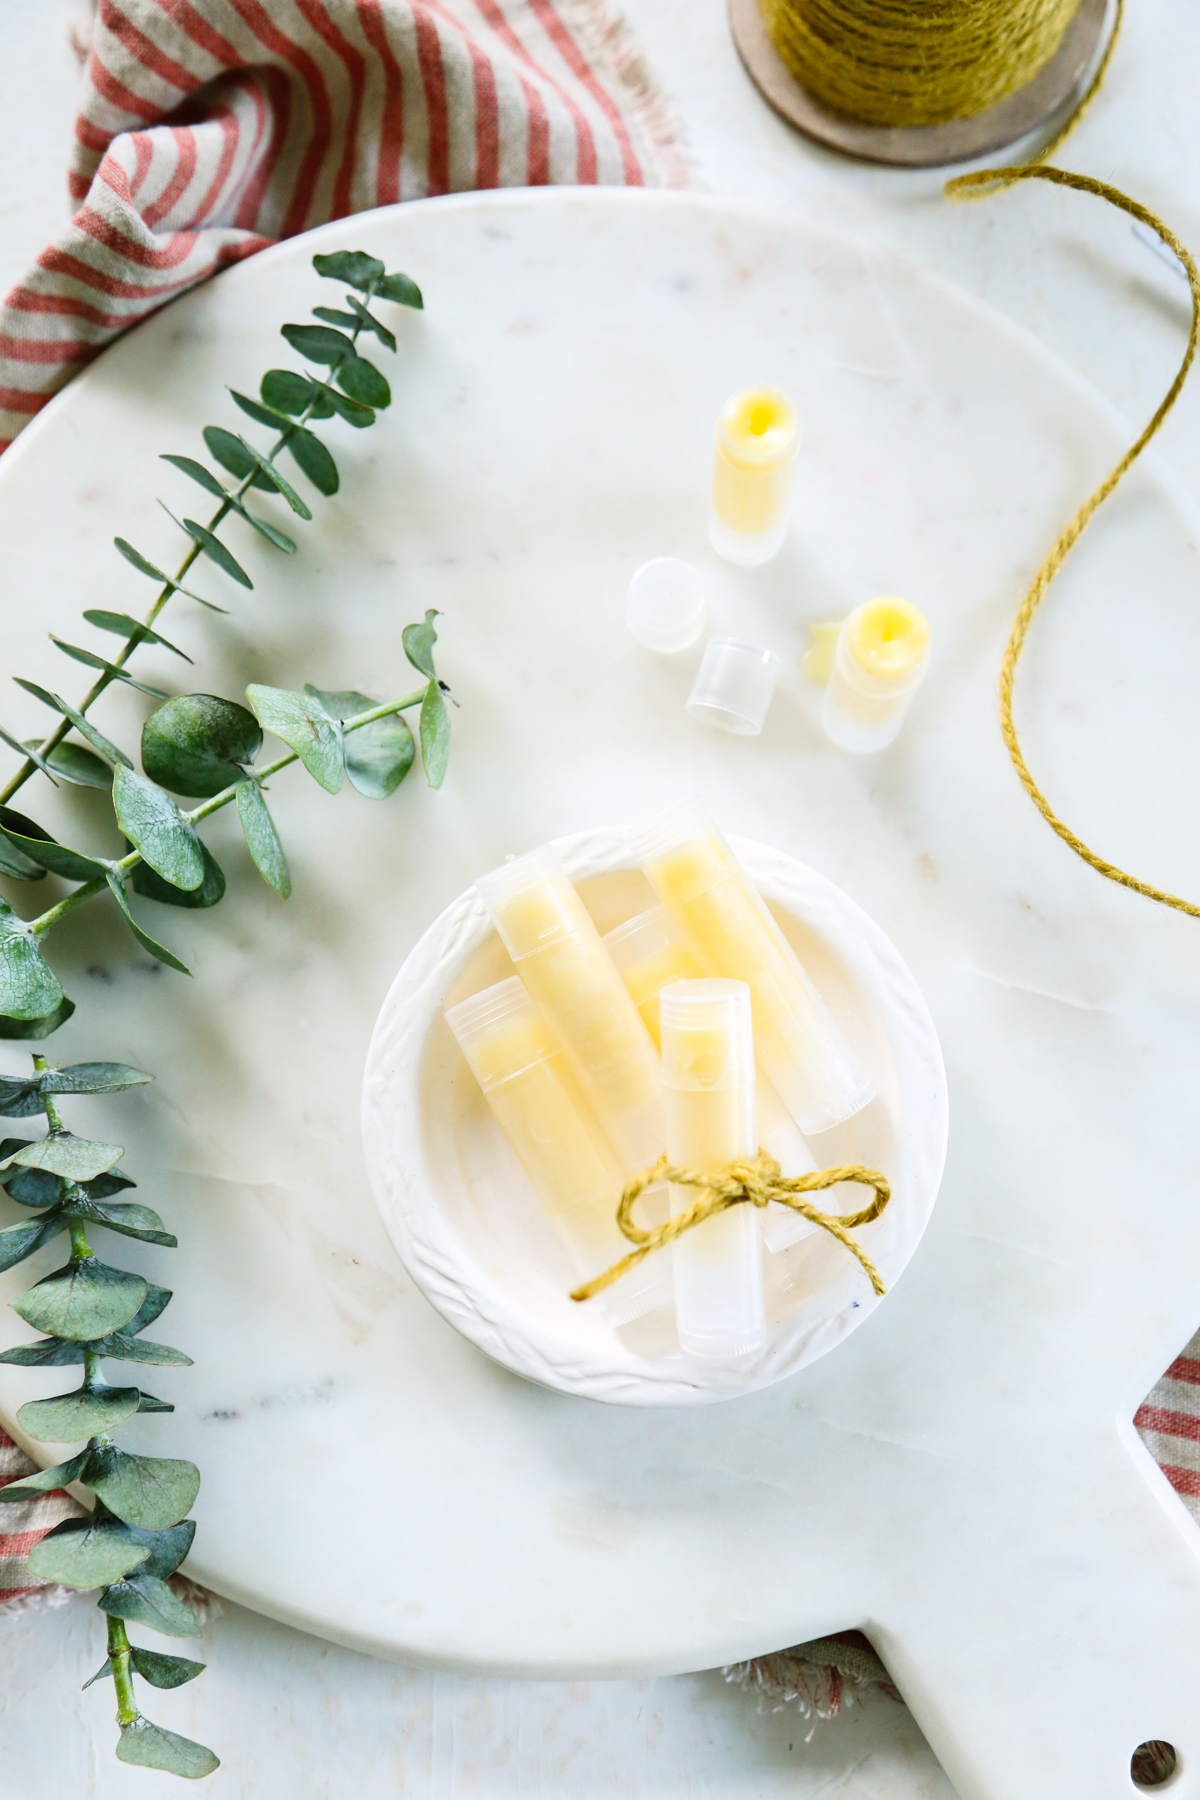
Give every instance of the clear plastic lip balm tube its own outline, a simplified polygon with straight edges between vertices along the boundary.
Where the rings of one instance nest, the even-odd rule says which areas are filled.
[[[445,1017],[492,1111],[565,1245],[580,1276],[592,1278],[628,1252],[629,1245],[616,1226],[615,1214],[622,1184],[621,1171],[582,1099],[566,1061],[541,1012],[518,977],[510,978],[448,1009]],[[612,1325],[624,1324],[670,1298],[669,1281],[647,1261],[593,1301]]]
[[[753,1156],[757,1149],[754,1052],[749,989],[742,982],[704,979],[670,983],[659,993],[668,1156],[676,1165],[704,1170],[722,1167],[735,1159]],[[681,1349],[697,1356],[736,1357],[761,1348],[766,1339],[761,1240],[756,1208],[744,1203],[694,1227],[672,1245],[677,1330]],[[698,1188],[672,1187],[672,1215],[682,1212],[700,1196]]]
[[[709,534],[713,548],[726,560],[746,567],[764,563],[777,554],[786,537],[793,472],[801,437],[790,401],[774,390],[760,386],[733,394],[722,409],[717,423]]]
[[[875,1090],[784,935],[713,822],[696,801],[663,814],[633,838],[633,850],[656,895],[683,932],[707,975],[742,980],[750,987],[757,1059],[786,1109],[806,1136],[825,1131],[857,1112],[871,1100]]]
[[[651,1040],[583,902],[551,851],[544,848],[507,864],[478,881],[477,888],[524,985],[542,1009],[626,1177],[655,1161],[664,1147],[660,1065]]]
[[[605,935],[603,940],[656,1046],[661,1049],[660,993],[668,983],[703,978],[705,971],[685,937],[660,904],[628,920]],[[779,1162],[782,1174],[789,1177],[815,1171],[819,1164],[771,1085],[759,1068],[756,1079],[756,1105],[759,1146]],[[762,1220],[763,1241],[770,1252],[781,1251],[816,1229],[800,1215],[773,1202]]]
[[[821,719],[826,733],[842,750],[868,754],[886,747],[897,736],[915,693],[928,671],[931,635],[927,620],[917,607],[897,597],[880,597],[856,609],[846,620],[836,641],[832,673],[823,698]]]

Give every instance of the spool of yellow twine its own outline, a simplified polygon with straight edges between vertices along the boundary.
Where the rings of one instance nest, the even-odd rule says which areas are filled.
[[[1080,0],[760,0],[770,40],[797,80],[818,99],[856,121],[890,127],[918,126],[972,117],[1030,81],[1055,52]],[[1002,661],[999,696],[1001,731],[1021,784],[1048,824],[1072,850],[1100,875],[1156,902],[1200,919],[1200,905],[1139,879],[1091,849],[1056,812],[1032,774],[1021,747],[1013,715],[1016,670],[1033,620],[1051,583],[1092,518],[1158,432],[1178,398],[1195,356],[1200,328],[1200,272],[1185,246],[1156,214],[1106,182],[1046,165],[1046,160],[1078,122],[1103,83],[1119,34],[1124,0],[1118,0],[1113,32],[1085,94],[1057,132],[1025,163],[976,171],[948,181],[944,192],[952,200],[970,199],[1034,179],[1097,196],[1155,233],[1182,266],[1191,290],[1192,314],[1186,347],[1177,375],[1143,431],[1076,512],[1045,557],[1020,606]]]

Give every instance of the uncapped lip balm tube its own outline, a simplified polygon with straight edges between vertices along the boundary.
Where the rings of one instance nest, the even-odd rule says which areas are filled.
[[[540,1010],[518,978],[512,977],[447,1009],[445,1017],[493,1113],[583,1278],[594,1277],[628,1252],[629,1246],[617,1227],[615,1216],[623,1179],[616,1161],[588,1112],[561,1051]],[[622,1325],[670,1299],[670,1281],[648,1261],[633,1270],[596,1299],[609,1324]]]
[[[842,749],[867,754],[885,747],[896,737],[916,691],[928,671],[931,635],[927,619],[914,604],[896,597],[880,597],[857,608],[846,620],[837,639],[832,672],[822,703],[822,725],[829,738]]]
[[[664,907],[658,904],[614,928],[602,939],[656,1046],[661,1049],[660,993],[668,983],[701,978],[706,974],[697,956]],[[759,1145],[779,1163],[782,1175],[789,1177],[816,1171],[818,1162],[761,1069],[756,1074],[756,1108]],[[769,1252],[781,1251],[816,1229],[801,1215],[772,1202],[762,1221],[763,1240]]]
[[[801,439],[794,412],[786,397],[770,388],[758,387],[737,392],[724,404],[717,423],[710,519],[710,540],[716,552],[728,561],[745,566],[764,563],[777,554],[786,537],[793,470]]]
[[[509,863],[477,881],[478,890],[525,987],[543,1011],[625,1176],[629,1176],[657,1160],[664,1146],[660,1067],[652,1042],[584,904],[551,850],[544,848]]]
[[[668,1158],[677,1166],[706,1171],[754,1156],[757,1150],[754,1052],[749,989],[739,981],[702,979],[669,983],[659,995]],[[766,1340],[761,1241],[756,1208],[747,1203],[734,1206],[690,1229],[672,1245],[677,1334],[683,1351],[698,1356],[735,1357],[760,1349]],[[671,1187],[672,1216],[684,1210],[701,1196],[698,1187]]]
[[[634,837],[633,850],[656,895],[684,933],[706,974],[745,981],[751,991],[757,1059],[786,1109],[807,1137],[829,1129],[856,1113],[873,1098],[874,1088],[787,940],[713,822],[697,802],[667,812]]]

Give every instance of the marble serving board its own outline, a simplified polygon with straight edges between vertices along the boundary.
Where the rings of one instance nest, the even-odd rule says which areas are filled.
[[[312,250],[361,245],[420,280],[428,311],[396,315],[395,406],[373,433],[332,432],[344,477],[289,567],[239,537],[254,593],[205,578],[230,619],[175,605],[167,629],[197,661],[196,686],[236,696],[248,681],[402,690],[402,625],[440,607],[440,663],[460,702],[451,772],[436,795],[414,777],[388,805],[326,795],[293,771],[272,789],[296,884],[284,907],[249,868],[227,813],[209,835],[231,884],[216,914],[145,908],[197,975],[191,983],[148,962],[111,911],[94,908],[54,938],[54,955],[80,1010],[52,1045],[59,1058],[122,1057],[157,1073],[155,1089],[74,1107],[76,1126],[129,1145],[128,1165],[182,1239],[177,1253],[121,1245],[122,1258],[178,1289],[161,1334],[197,1361],[156,1381],[178,1410],[125,1433],[131,1445],[194,1455],[205,1471],[192,1573],[224,1594],[349,1645],[462,1670],[562,1676],[691,1670],[858,1623],[869,1630],[963,1800],[1127,1795],[1130,1751],[1148,1736],[1175,1742],[1187,1795],[1200,1769],[1200,1536],[1132,1433],[1132,1410],[1200,1317],[1200,1223],[1187,1178],[1198,1154],[1198,927],[1099,881],[1052,836],[1018,787],[996,730],[995,674],[1016,601],[1055,531],[1127,440],[1128,428],[1025,336],[931,275],[784,221],[699,199],[585,191],[448,198],[342,222],[243,263],[116,345],[33,423],[0,465],[6,670],[70,685],[46,630],[77,640],[82,604],[128,610],[147,595],[109,545],[117,531],[163,562],[179,548],[155,495],[179,509],[191,496],[158,452],[197,453],[203,423],[242,423],[222,392],[289,358],[274,329],[331,294],[308,267]],[[835,880],[881,925],[922,986],[946,1054],[953,1123],[944,1187],[924,1242],[887,1304],[835,1353],[765,1393],[706,1408],[645,1413],[552,1394],[501,1370],[438,1318],[405,1278],[370,1201],[358,1140],[359,1093],[370,1027],[395,972],[430,920],[484,868],[556,835],[625,820],[674,799],[685,781],[730,830],[776,845]],[[1200,621],[1194,521],[1148,465],[1091,528],[1033,632],[1018,708],[1031,760],[1056,804],[1099,849],[1168,887],[1200,894],[1193,743]],[[884,757],[853,761],[826,745],[799,666],[807,625],[888,589],[918,599],[935,627],[935,664],[901,739]],[[762,739],[735,741],[684,717],[697,652],[662,661],[638,649],[621,624],[628,572],[656,553],[688,556],[706,573],[712,625],[775,647],[784,675]],[[776,563],[750,573],[717,566],[705,546],[711,422],[729,390],[761,380],[789,391],[805,425],[792,536]],[[114,842],[97,795],[26,789],[27,810],[83,849]],[[103,728],[133,746],[143,701],[117,696],[97,711]],[[4,1369],[2,1417],[58,1378]],[[2,722],[24,736],[44,723],[33,701],[8,688]],[[174,658],[143,652],[149,679],[187,688]]]

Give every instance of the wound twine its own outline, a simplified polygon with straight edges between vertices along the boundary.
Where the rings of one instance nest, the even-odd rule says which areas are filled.
[[[858,1259],[878,1297],[887,1292],[876,1268],[848,1232],[879,1217],[892,1197],[889,1183],[882,1174],[859,1165],[834,1167],[792,1178],[783,1178],[779,1163],[763,1152],[751,1159],[734,1161],[725,1168],[708,1171],[689,1170],[670,1164],[665,1156],[633,1177],[624,1187],[616,1212],[618,1228],[636,1248],[605,1272],[570,1292],[570,1299],[580,1303],[601,1292],[653,1252],[666,1246],[706,1219],[744,1202],[764,1208],[772,1201],[783,1203],[835,1237]],[[702,1189],[697,1201],[664,1224],[647,1230],[634,1224],[631,1210],[645,1188],[662,1181]],[[876,1196],[864,1210],[848,1216],[827,1215],[800,1198],[801,1194],[831,1187],[845,1180],[872,1187]]]
[[[972,116],[1032,78],[1056,48],[1079,0],[864,0],[762,0],[767,28],[776,49],[797,79],[819,99],[859,121],[893,127]],[[1192,313],[1185,355],[1165,397],[1138,438],[1076,512],[1043,561],[1019,609],[1002,661],[999,692],[1002,735],[1021,784],[1047,823],[1076,854],[1100,875],[1153,901],[1200,919],[1200,906],[1131,875],[1090,848],[1058,815],[1030,772],[1012,716],[1016,671],[1033,619],[1053,579],[1092,518],[1158,432],[1178,398],[1195,356],[1200,328],[1200,274],[1186,247],[1158,216],[1114,186],[1045,163],[1077,123],[1103,84],[1120,30],[1124,0],[1117,0],[1113,32],[1087,90],[1060,129],[1024,164],[984,169],[948,181],[944,191],[951,200],[972,199],[1034,179],[1094,195],[1149,228],[1181,263],[1191,290]]]

